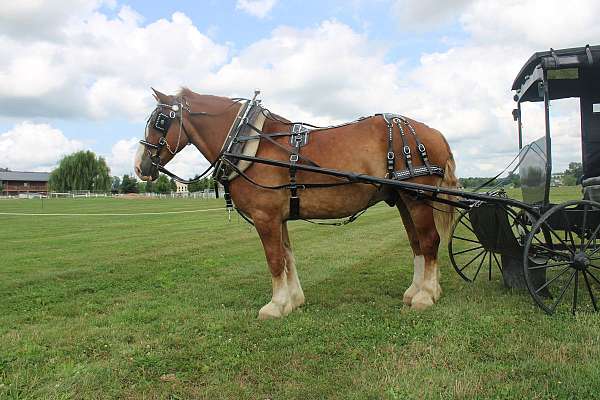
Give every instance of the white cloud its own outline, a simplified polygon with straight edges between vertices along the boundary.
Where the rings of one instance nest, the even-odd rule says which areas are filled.
[[[69,139],[59,130],[47,124],[37,124],[27,121],[18,124],[8,131],[0,134],[0,154],[2,154],[2,166],[7,167],[13,170],[38,171],[49,171],[57,165],[61,157],[75,151],[82,150],[84,146],[81,142]]]
[[[8,31],[0,31],[0,115],[31,117],[35,116],[104,118],[118,110],[120,114],[133,119],[142,119],[153,101],[148,88],[152,85],[174,92],[179,86],[198,80],[226,61],[228,47],[214,43],[209,37],[201,33],[188,17],[181,13],[174,13],[170,20],[162,19],[145,26],[141,24],[142,17],[128,7],[122,7],[116,18],[110,19],[100,12],[84,13],[80,17],[66,20],[61,30],[61,41],[42,37],[24,40],[21,36]]]
[[[111,149],[111,154],[105,158],[110,169],[110,174],[113,176],[122,176],[126,174],[131,176],[135,176],[133,164],[134,162],[134,157],[138,147],[139,139],[135,138],[128,139],[123,139],[116,142]]]
[[[413,30],[422,31],[444,24],[459,16],[469,3],[476,1],[474,0],[447,0],[443,1],[435,0],[395,0],[392,5],[392,10],[395,16],[399,18],[403,29],[409,28]]]
[[[278,0],[237,0],[236,5],[236,9],[243,10],[249,14],[258,18],[262,18],[266,17],[271,10],[276,4]]]

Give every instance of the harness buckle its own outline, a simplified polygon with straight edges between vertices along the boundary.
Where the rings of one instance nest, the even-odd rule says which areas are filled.
[[[406,156],[410,156],[411,152],[410,147],[406,145],[403,148],[403,152]]]
[[[394,152],[391,151],[387,153],[387,158],[388,160],[392,160],[396,157],[395,156]]]
[[[172,120],[173,119],[176,117],[176,112],[172,110],[170,111],[169,112],[169,116]]]
[[[165,137],[163,136],[161,136],[158,143],[162,146],[166,145],[167,143],[167,141]]]
[[[292,154],[291,153],[289,161],[293,163],[298,162],[299,158],[298,154]]]
[[[421,143],[419,143],[418,148],[418,149],[421,153],[425,153],[426,151],[426,150],[425,146]]]

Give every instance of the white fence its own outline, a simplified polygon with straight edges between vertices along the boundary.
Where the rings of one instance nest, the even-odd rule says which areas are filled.
[[[13,199],[29,199],[52,198],[87,198],[110,197],[120,197],[131,196],[131,194],[92,193],[88,191],[75,191],[71,192],[49,192],[48,194],[32,193],[24,193],[17,195],[0,195],[0,200]],[[150,193],[146,193],[138,194],[138,196],[163,199],[170,198],[182,198],[205,199],[213,199],[217,197],[213,190],[203,190],[205,191],[193,192],[172,192],[168,194]]]

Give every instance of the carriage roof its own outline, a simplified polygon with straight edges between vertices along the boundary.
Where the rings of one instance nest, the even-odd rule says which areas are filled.
[[[515,100],[519,102],[530,101],[543,101],[543,96],[541,96],[535,83],[542,81],[544,72],[546,72],[549,82],[550,100],[572,97],[579,97],[594,84],[600,70],[600,45],[591,46],[587,45],[583,47],[544,51],[534,53],[520,70],[512,85],[512,90],[516,91]]]

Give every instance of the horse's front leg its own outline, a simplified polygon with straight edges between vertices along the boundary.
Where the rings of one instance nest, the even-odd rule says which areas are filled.
[[[300,306],[305,303],[305,298],[299,279],[295,263],[295,260],[291,246],[286,222],[284,222],[282,226],[283,240],[283,244],[285,252],[286,266],[287,281],[293,308]]]
[[[293,305],[288,282],[287,271],[286,250],[283,243],[283,236],[282,221],[270,215],[266,214],[264,215],[253,216],[253,220],[258,233],[263,245],[267,262],[272,276],[272,300],[260,309],[258,319],[278,318],[288,314],[292,311]]]

